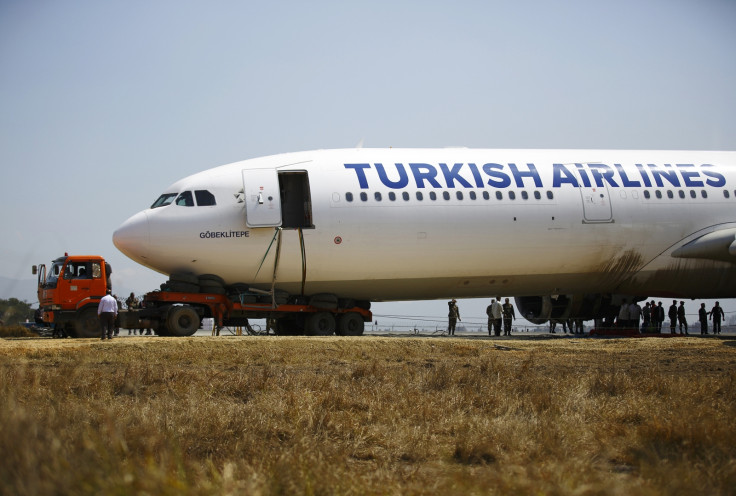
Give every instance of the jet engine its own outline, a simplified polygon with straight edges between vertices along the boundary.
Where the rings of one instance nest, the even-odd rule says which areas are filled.
[[[619,307],[611,305],[611,297],[598,294],[570,294],[566,295],[525,296],[514,298],[520,316],[532,323],[539,325],[551,320],[581,319],[583,320],[602,319],[614,318]]]

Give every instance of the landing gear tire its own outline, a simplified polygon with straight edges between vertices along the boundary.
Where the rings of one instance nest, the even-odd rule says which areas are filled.
[[[364,332],[364,322],[362,316],[355,312],[350,312],[339,316],[337,320],[337,325],[336,334],[342,336],[361,336]]]
[[[170,281],[174,281],[197,285],[199,284],[199,278],[195,275],[188,273],[174,273],[169,276]]]
[[[174,306],[169,310],[167,320],[167,327],[170,335],[179,337],[192,336],[199,328],[201,323],[199,315],[195,309],[190,306]]]
[[[101,328],[96,309],[91,307],[80,310],[75,318],[74,325],[73,336],[81,338],[99,338],[101,335]]]
[[[334,315],[328,312],[317,312],[307,317],[305,325],[305,330],[307,335],[318,336],[329,336],[335,333],[336,325]]]

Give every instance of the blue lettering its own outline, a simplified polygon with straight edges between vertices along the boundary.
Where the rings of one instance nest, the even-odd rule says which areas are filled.
[[[658,169],[657,165],[653,164],[648,164],[648,166],[651,170],[652,175],[656,185],[659,187],[663,187],[664,186],[663,182],[661,178],[663,177],[675,187],[679,187],[680,183],[675,170],[671,170],[671,164],[665,164],[665,167],[670,168],[669,172]]]
[[[535,186],[540,188],[544,186],[542,186],[542,182],[538,174],[535,166],[531,163],[527,164],[529,171],[519,171],[514,163],[508,163],[509,167],[515,180],[517,187],[524,187],[523,178],[526,177],[530,177],[534,179]]]
[[[468,165],[471,170],[473,177],[475,180],[476,187],[481,188],[483,187],[483,183],[482,178],[478,169],[475,163],[468,163]]]
[[[351,169],[355,170],[359,183],[360,189],[367,189],[368,185],[364,169],[370,168],[370,164],[365,163],[361,164],[344,164],[345,169]]]
[[[418,163],[410,163],[409,166],[411,168],[416,184],[418,188],[424,188],[424,182],[425,180],[431,185],[436,188],[441,188],[441,186],[436,179],[437,171],[434,167],[428,164]]]
[[[641,176],[645,186],[647,187],[651,187],[652,185],[648,175],[642,164],[636,164],[637,169],[639,170],[640,176]]]
[[[556,188],[560,187],[564,183],[569,183],[575,187],[579,187],[578,181],[573,173],[566,168],[563,164],[559,164],[555,163],[553,166],[553,187]]]
[[[408,176],[404,167],[400,162],[395,164],[399,177],[397,181],[391,181],[388,177],[385,171],[383,164],[379,163],[375,163],[374,166],[382,183],[386,186],[393,189],[399,189],[403,188],[407,186],[409,181]]]
[[[457,180],[464,188],[471,188],[472,186],[469,182],[459,175],[459,169],[461,169],[464,163],[457,163],[453,165],[452,170],[449,169],[446,163],[440,163],[439,166],[442,171],[446,181],[448,188],[455,188],[454,181]]]
[[[703,187],[704,183],[699,180],[695,180],[692,178],[699,178],[699,173],[696,171],[689,171],[684,169],[691,168],[695,168],[694,164],[676,164],[677,167],[681,169],[680,171],[685,187]]]
[[[608,165],[602,164],[587,164],[590,169],[597,186],[602,187],[604,186],[603,182],[604,178],[612,187],[618,187],[618,184],[613,180],[614,172]]]
[[[623,187],[641,187],[640,181],[630,180],[627,175],[621,164],[614,164],[614,166],[618,172],[621,178]]]
[[[722,187],[726,185],[726,180],[724,176],[717,172],[708,170],[705,168],[715,167],[710,164],[701,164],[701,172],[705,175],[713,179],[707,179],[706,184],[713,187]]]
[[[511,183],[511,179],[506,173],[502,172],[504,166],[500,164],[492,163],[488,163],[483,165],[482,169],[486,174],[492,178],[487,181],[488,185],[493,187],[500,188],[504,188],[508,187]],[[501,169],[497,170],[494,169]]]
[[[586,172],[582,164],[575,164],[579,174],[580,174],[582,182],[583,182],[583,186],[587,187],[591,187],[591,184]]]

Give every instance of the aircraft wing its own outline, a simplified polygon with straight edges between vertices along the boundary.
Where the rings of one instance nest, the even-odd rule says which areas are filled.
[[[726,228],[706,234],[692,241],[673,251],[671,256],[677,258],[689,258],[706,259],[736,263],[736,228]]]

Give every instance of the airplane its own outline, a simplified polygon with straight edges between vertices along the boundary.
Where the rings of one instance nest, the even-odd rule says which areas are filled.
[[[562,318],[604,319],[614,315],[623,298],[640,301],[646,297],[694,298],[736,298],[736,151],[521,150],[448,148],[440,149],[378,149],[358,148],[308,151],[256,158],[209,169],[174,182],[146,209],[130,217],[113,234],[113,243],[129,258],[160,273],[218,274],[228,284],[244,284],[264,291],[277,289],[295,296],[325,295],[365,302],[485,297],[513,295],[520,315],[535,324]]]

